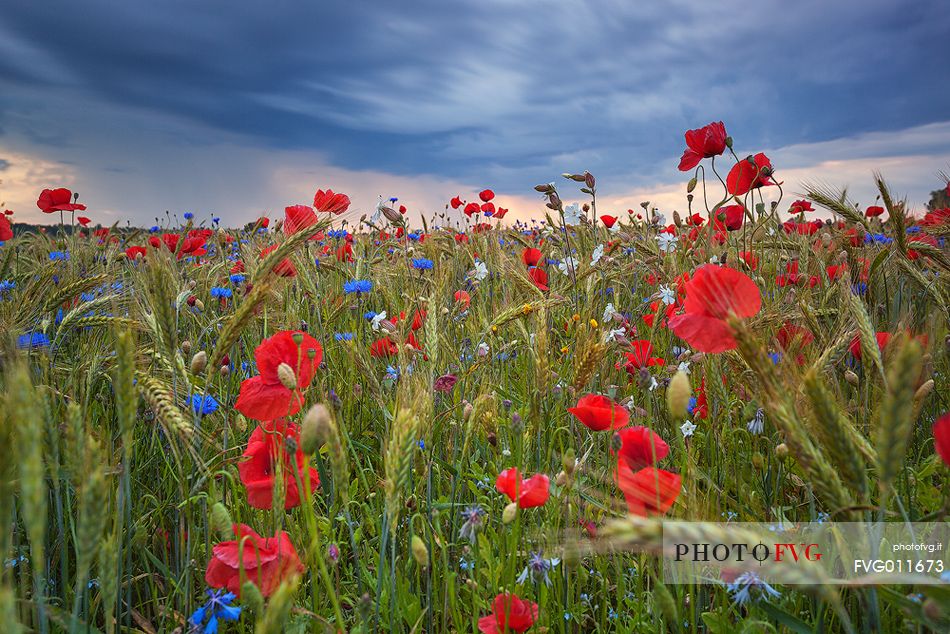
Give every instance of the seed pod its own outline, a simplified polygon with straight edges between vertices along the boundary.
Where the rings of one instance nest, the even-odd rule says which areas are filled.
[[[189,340],[183,340],[181,343],[181,347],[182,353],[186,355],[191,353],[192,345]]]
[[[844,374],[846,381],[853,386],[857,386],[859,382],[858,377],[853,371],[847,370]]]
[[[515,502],[510,502],[505,508],[502,515],[502,520],[504,524],[508,524],[512,522],[515,518],[517,514],[518,510],[518,504]]]
[[[779,443],[775,448],[775,453],[777,458],[782,459],[787,458],[789,451],[788,446],[784,443]]]
[[[226,538],[231,536],[233,526],[230,514],[222,502],[217,502],[212,506],[211,513],[211,525],[213,530],[217,532],[220,536]]]

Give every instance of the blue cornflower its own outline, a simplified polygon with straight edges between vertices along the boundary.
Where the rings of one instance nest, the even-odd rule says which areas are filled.
[[[188,620],[194,628],[201,628],[207,616],[207,621],[202,630],[204,634],[215,634],[218,630],[218,619],[236,621],[240,616],[242,607],[230,605],[237,596],[230,592],[207,590],[209,599],[205,605],[197,609]]]
[[[214,217],[213,216],[212,221],[214,224],[218,224],[220,221],[220,217]]]
[[[95,295],[94,293],[90,293],[84,292],[85,293],[81,293],[80,298],[82,302],[87,302],[91,301],[95,299]]]
[[[754,572],[749,571],[741,574],[737,577],[733,583],[727,584],[728,591],[732,594],[733,601],[741,605],[746,603],[753,598],[753,592],[758,596],[768,596],[776,598],[782,595],[767,583],[759,578]]]
[[[160,231],[160,227],[156,225],[154,225],[149,229],[150,233],[156,233]]]
[[[48,336],[43,333],[34,332],[18,336],[17,347],[21,349],[31,349],[46,347],[50,347],[50,340]]]
[[[225,287],[213,287],[210,291],[211,297],[216,298],[231,298],[233,294],[232,289]]]
[[[350,341],[354,339],[354,334],[349,332],[342,333],[336,332],[338,333],[334,333],[334,339],[337,341]]]
[[[68,251],[51,251],[48,258],[52,261],[62,261],[69,260],[70,256]]]
[[[419,270],[429,270],[433,268],[434,264],[432,260],[425,258],[413,258],[412,261],[412,267]]]
[[[398,198],[394,197],[392,197],[388,200],[392,203],[393,203],[397,202]]]
[[[852,285],[852,293],[858,295],[862,295],[866,293],[868,289],[868,285],[864,282],[859,282]]]
[[[690,397],[687,408],[689,414],[692,414],[696,406],[697,402],[697,397]]]
[[[214,413],[218,409],[219,405],[217,401],[212,396],[195,394],[191,397],[190,402],[195,414],[205,415]]]
[[[459,532],[459,538],[468,540],[470,543],[474,544],[476,540],[476,532],[481,527],[486,511],[479,505],[475,504],[467,507],[462,513],[463,522]]]
[[[918,233],[921,231],[921,227],[917,225],[916,225],[911,226],[906,228],[906,233],[909,234],[913,234]]]
[[[374,311],[368,311],[362,316],[367,320],[372,320],[378,314]]]
[[[782,354],[778,352],[771,352],[768,356],[772,361],[774,365],[778,365],[780,363],[782,358]]]
[[[235,285],[239,285],[244,283],[246,279],[246,276],[242,274],[233,274],[229,276],[230,282]]]
[[[9,280],[2,280],[0,283],[0,299],[2,299],[4,293],[10,291],[16,287],[16,282]]]
[[[184,214],[184,218],[187,220],[189,220],[193,219],[194,215],[192,212],[185,212]]]
[[[420,240],[421,236],[421,235],[418,231],[414,231],[410,233],[409,233],[407,237],[412,241],[416,241]]]
[[[354,280],[344,283],[343,289],[346,294],[354,293],[369,293],[372,289],[373,285],[371,281],[367,280]]]
[[[543,581],[547,586],[551,584],[549,573],[551,569],[560,563],[560,558],[554,558],[546,559],[540,552],[534,552],[529,555],[528,563],[516,580],[519,583],[524,583],[530,574],[533,581],[536,583]]]

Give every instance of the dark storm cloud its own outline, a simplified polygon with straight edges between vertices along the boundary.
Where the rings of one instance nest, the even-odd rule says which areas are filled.
[[[69,104],[95,117],[96,103],[160,114],[191,123],[198,129],[247,136],[250,143],[281,150],[317,150],[342,167],[485,181],[521,191],[564,170],[590,169],[608,182],[669,173],[670,166],[656,164],[681,150],[682,130],[722,118],[743,151],[838,138],[871,131],[896,130],[949,118],[950,90],[943,68],[950,57],[950,15],[940,2],[675,2],[671,3],[510,1],[446,2],[259,3],[211,1],[116,2],[112,1],[9,3],[0,17],[0,84],[7,102],[0,123],[7,131],[17,126],[38,145],[70,144],[70,134],[48,133],[34,114],[26,126],[18,113],[35,112],[37,99]],[[180,143],[201,143],[200,133]]]

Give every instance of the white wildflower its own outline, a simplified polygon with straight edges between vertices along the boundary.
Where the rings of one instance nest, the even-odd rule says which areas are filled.
[[[688,437],[692,436],[697,426],[687,419],[680,427],[681,432],[684,437]]]

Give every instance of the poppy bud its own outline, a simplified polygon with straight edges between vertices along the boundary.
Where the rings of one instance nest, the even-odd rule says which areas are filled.
[[[587,187],[591,189],[595,188],[595,178],[590,172],[586,171],[584,173],[584,181]]]
[[[752,457],[752,463],[754,467],[758,470],[762,469],[764,465],[764,459],[761,453],[755,452]]]
[[[399,212],[392,208],[387,206],[382,206],[381,210],[384,216],[391,222],[395,223],[401,221],[402,216]]]
[[[197,297],[193,295],[191,295],[187,298],[186,302],[189,306],[194,307],[197,301]]]
[[[250,607],[252,611],[258,614],[262,614],[264,607],[264,599],[257,585],[248,579],[241,587],[241,600],[243,605]]]
[[[584,203],[581,208],[582,208],[582,211],[585,212],[585,213],[590,211],[590,206],[588,203]]]
[[[691,193],[695,188],[697,184],[697,179],[694,175],[689,181],[687,185],[687,193]]]
[[[211,513],[211,523],[212,529],[224,538],[230,537],[232,533],[232,521],[229,513],[226,507],[221,502],[217,502],[212,506]]]
[[[552,190],[548,195],[549,199],[549,204],[554,206],[551,208],[558,208],[561,204],[561,200],[557,192]]]
[[[559,487],[566,487],[569,483],[570,477],[564,471],[560,471],[556,476],[555,480],[555,484]]]
[[[644,201],[640,203],[640,205],[645,211],[649,207],[650,203],[649,201]]]
[[[785,443],[779,443],[775,448],[775,453],[777,458],[782,459],[787,458],[789,449]]]
[[[219,372],[221,376],[228,376],[230,373],[230,367],[227,365],[223,365],[219,368]]]
[[[199,311],[203,311],[204,310],[204,306],[203,302],[199,299],[196,299],[194,305]]]
[[[681,371],[677,371],[670,381],[667,391],[667,405],[673,417],[678,419],[685,417],[688,407],[691,389],[689,379],[685,372]]]
[[[205,351],[199,351],[192,357],[190,365],[191,371],[192,373],[197,375],[202,373],[205,369],[207,365],[208,359],[207,355]]]
[[[672,214],[673,221],[675,226],[680,227],[682,223],[680,215],[675,209]]]
[[[297,386],[297,379],[292,367],[286,363],[281,362],[277,369],[277,375],[282,385],[289,390],[294,390]]]
[[[638,385],[643,389],[647,389],[651,386],[652,382],[652,376],[649,371],[645,368],[640,368],[638,374]]]
[[[329,410],[322,404],[317,404],[310,408],[310,409],[305,417],[301,428],[300,437],[300,444],[305,454],[310,455],[314,454],[318,449],[325,434],[331,423]]]
[[[517,502],[512,502],[507,505],[503,511],[502,518],[503,524],[508,524],[512,522],[515,518],[518,510],[518,506]]]
[[[192,348],[192,343],[188,340],[183,340],[181,343],[181,347],[182,353],[186,355],[190,353]]]
[[[827,248],[831,245],[832,239],[832,237],[829,233],[825,232],[823,232],[821,238],[823,246]]]
[[[924,614],[933,621],[940,621],[943,617],[943,612],[940,603],[929,597],[923,604],[922,609]]]
[[[728,148],[732,148],[733,146],[733,140],[731,136],[727,136],[725,139],[725,144]]]
[[[493,432],[488,432],[487,437],[487,441],[490,445],[494,447],[497,446],[497,435]]]
[[[847,382],[853,386],[857,386],[859,381],[857,376],[852,370],[847,370],[844,375]]]
[[[413,534],[411,541],[411,551],[414,559],[416,560],[417,564],[424,567],[428,565],[429,557],[428,550],[423,540],[417,534]]]
[[[573,449],[569,449],[562,457],[562,466],[564,470],[568,475],[572,475],[575,470],[577,461]]]
[[[551,184],[539,184],[534,187],[535,190],[541,193],[548,193],[552,188]]]
[[[465,402],[463,409],[463,419],[466,423],[470,418],[473,411],[473,407],[471,403]]]

